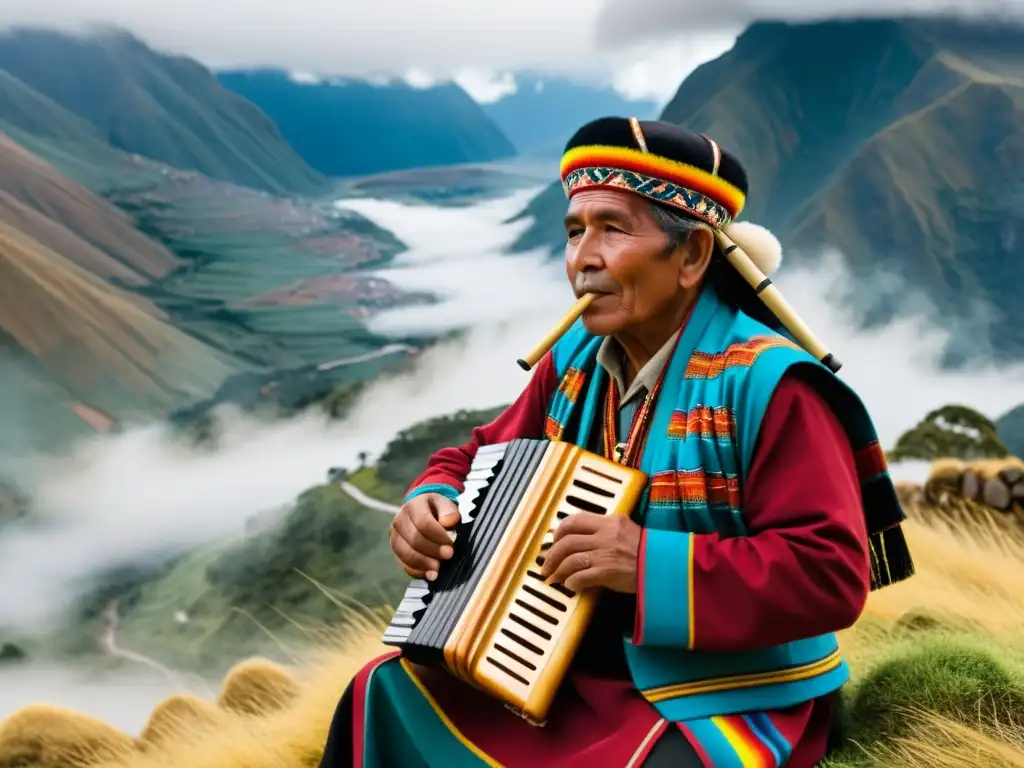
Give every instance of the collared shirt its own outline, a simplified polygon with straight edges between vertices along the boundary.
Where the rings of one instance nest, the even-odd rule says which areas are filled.
[[[617,422],[617,441],[625,442],[635,414],[645,397],[654,387],[662,371],[669,362],[681,329],[675,332],[665,343],[639,370],[630,385],[626,388],[625,363],[625,353],[618,341],[609,336],[603,339],[597,354],[597,362],[608,374],[616,384],[620,397],[620,403]],[[604,422],[602,418],[597,421],[598,428],[592,431],[590,450],[603,455]]]
[[[624,407],[637,397],[641,399],[653,389],[663,369],[668,362],[681,330],[677,330],[665,343],[640,369],[627,389],[625,385],[625,353],[618,341],[609,336],[604,338],[597,352],[597,363],[602,366],[616,383],[620,397],[620,407]]]

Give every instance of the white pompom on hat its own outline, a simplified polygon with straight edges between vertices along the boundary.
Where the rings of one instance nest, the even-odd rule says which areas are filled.
[[[762,226],[748,222],[733,222],[722,228],[723,233],[739,247],[762,273],[769,275],[778,269],[782,260],[782,247],[780,242],[769,230]]]

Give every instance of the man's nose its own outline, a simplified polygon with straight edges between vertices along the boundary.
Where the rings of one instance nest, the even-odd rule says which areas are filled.
[[[592,231],[588,231],[582,237],[571,255],[571,265],[575,271],[583,272],[600,270],[604,268],[604,261],[600,244],[597,238],[592,236]]]

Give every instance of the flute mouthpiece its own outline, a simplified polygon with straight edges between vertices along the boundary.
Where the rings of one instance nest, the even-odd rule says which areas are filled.
[[[542,340],[529,354],[517,361],[518,365],[525,371],[532,369],[554,345],[582,315],[596,297],[591,293],[583,295],[573,306],[561,320]]]

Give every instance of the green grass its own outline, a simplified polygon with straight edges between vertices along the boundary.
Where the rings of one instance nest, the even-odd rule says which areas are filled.
[[[848,743],[825,764],[830,768],[864,768],[875,765],[870,755],[880,753],[897,740],[918,737],[916,713],[926,711],[968,726],[991,729],[1024,726],[1024,650],[1014,644],[1001,644],[975,634],[951,632],[944,629],[929,629],[900,637],[889,635],[891,647],[883,651],[867,670],[856,676],[845,696],[844,730]]]
[[[370,497],[394,504],[401,504],[407,489],[381,478],[376,467],[369,466],[360,468],[348,476],[347,481]]]

